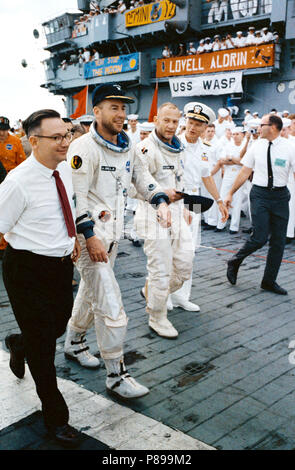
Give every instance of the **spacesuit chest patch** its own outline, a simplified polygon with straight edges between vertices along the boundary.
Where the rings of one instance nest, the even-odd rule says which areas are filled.
[[[77,170],[78,169],[82,166],[82,158],[80,156],[76,155],[74,157],[73,155],[71,162],[71,166],[72,168]]]
[[[125,167],[127,172],[130,173],[130,161],[127,161],[126,163],[126,167]]]
[[[173,170],[174,168],[174,166],[172,165],[164,165],[163,168],[165,170]]]
[[[112,171],[112,172],[116,171],[116,167],[110,166],[101,166],[101,170],[104,171]]]

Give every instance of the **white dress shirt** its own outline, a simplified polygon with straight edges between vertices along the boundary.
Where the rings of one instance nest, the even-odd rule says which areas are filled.
[[[56,182],[52,170],[39,163],[32,153],[30,157],[10,172],[0,186],[0,233],[4,233],[6,241],[15,249],[31,251],[36,254],[55,257],[62,257],[70,254],[73,250],[75,238],[69,238],[56,186]],[[59,164],[57,169],[64,184],[75,222],[74,198],[72,183],[72,176],[70,167],[66,161]]]
[[[187,193],[195,195],[199,190],[202,182],[202,178],[210,176],[209,161],[210,154],[211,150],[210,146],[204,144],[200,139],[195,143],[189,143],[186,139],[184,134],[181,134],[180,139],[183,143],[185,147],[183,159],[184,163],[184,177],[185,189]]]
[[[278,136],[272,143],[271,148],[271,160],[273,175],[273,187],[282,187],[287,185],[290,171],[295,172],[295,147],[288,140]],[[269,142],[267,139],[258,139],[247,152],[241,161],[243,165],[254,170],[253,180],[253,184],[264,187],[268,187],[268,176],[267,157]]]

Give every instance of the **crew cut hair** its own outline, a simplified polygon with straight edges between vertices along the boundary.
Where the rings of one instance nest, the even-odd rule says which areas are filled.
[[[43,120],[49,118],[60,118],[60,114],[56,111],[51,109],[43,109],[37,111],[33,113],[24,121],[23,122],[23,128],[27,136],[28,137],[29,137],[35,133],[40,127]]]
[[[158,115],[159,113],[162,109],[166,107],[178,110],[180,114],[180,111],[178,107],[174,104],[171,102],[165,102],[167,103],[163,103],[158,109]]]
[[[274,125],[278,131],[281,131],[283,127],[283,123],[282,119],[278,116],[274,115],[269,115],[269,123],[270,125]]]

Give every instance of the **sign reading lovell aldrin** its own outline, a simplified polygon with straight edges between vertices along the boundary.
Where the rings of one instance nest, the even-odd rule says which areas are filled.
[[[166,77],[192,75],[230,71],[255,68],[270,67],[274,66],[274,55],[275,47],[273,43],[268,45],[252,46],[243,48],[206,53],[198,55],[160,59],[157,60],[157,78]]]

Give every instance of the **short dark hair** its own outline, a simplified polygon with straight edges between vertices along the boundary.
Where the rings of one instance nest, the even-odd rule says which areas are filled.
[[[72,121],[72,119],[67,117],[65,117],[61,119],[66,123],[71,123]]]
[[[28,138],[29,137],[30,137],[40,126],[43,120],[49,118],[60,118],[60,114],[57,111],[49,109],[43,109],[33,113],[24,121],[23,122],[23,128]]]
[[[283,123],[281,118],[278,116],[274,115],[270,115],[269,118],[269,123],[270,125],[274,125],[277,129],[279,131],[281,131],[283,127]]]

